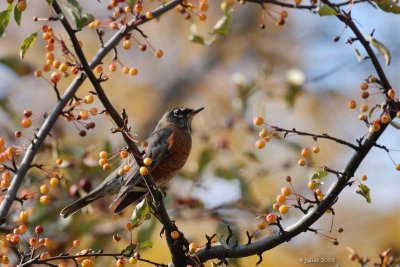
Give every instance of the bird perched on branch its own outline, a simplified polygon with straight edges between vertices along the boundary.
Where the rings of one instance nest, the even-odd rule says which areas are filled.
[[[147,145],[144,150],[144,156],[149,158],[153,161],[148,168],[158,187],[165,186],[171,178],[175,176],[176,172],[184,166],[191,150],[192,141],[191,136],[192,131],[191,126],[193,117],[205,108],[196,109],[184,108],[176,108],[166,112],[158,123],[155,129],[146,141]],[[149,192],[139,171],[139,167],[135,161],[132,162],[130,171],[123,175],[118,175],[118,168],[113,172],[97,187],[85,196],[77,200],[66,207],[59,214],[66,218],[94,201],[104,196],[118,194],[110,207],[115,206],[114,213],[118,213],[131,204],[139,200]]]

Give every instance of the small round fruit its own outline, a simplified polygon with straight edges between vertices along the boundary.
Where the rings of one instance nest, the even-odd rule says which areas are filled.
[[[130,231],[133,229],[132,225],[133,224],[129,222],[125,224],[125,230]]]
[[[279,212],[282,214],[284,214],[288,212],[289,208],[287,205],[281,205],[279,208]]]
[[[146,157],[143,161],[143,163],[147,166],[151,165],[152,163],[152,159],[148,157]]]
[[[131,166],[128,164],[127,164],[123,166],[123,168],[126,173],[130,171],[131,170]]]
[[[395,167],[397,171],[400,171],[400,163],[395,165],[397,166]]]
[[[59,179],[55,177],[53,177],[52,179],[51,177],[49,184],[50,182],[50,185],[54,187],[58,185],[59,183]]]
[[[271,212],[272,213],[267,214],[266,219],[266,221],[270,224],[275,223],[277,221],[277,217],[276,214]]]
[[[280,13],[280,17],[283,19],[286,19],[288,16],[288,12],[286,10],[282,10]]]
[[[29,245],[32,247],[36,247],[38,245],[38,241],[37,238],[31,238],[29,241]]]
[[[29,118],[24,118],[23,120],[22,118],[21,125],[23,128],[29,128],[32,124],[32,120]]]
[[[395,91],[393,89],[389,89],[391,90],[388,90],[387,95],[390,97],[394,97],[395,95]]]
[[[318,146],[314,146],[313,148],[313,152],[316,154],[320,152],[320,147]]]
[[[40,188],[40,192],[43,194],[47,194],[49,191],[49,187],[46,185],[42,185]]]
[[[274,211],[275,209],[276,211],[279,210],[280,204],[278,203],[274,203],[272,207]]]
[[[276,202],[279,203],[284,203],[286,201],[286,197],[283,195],[278,195],[276,198]]]
[[[134,9],[136,13],[140,13],[143,9],[143,8],[142,4],[138,3],[136,3],[134,7]]]
[[[59,67],[58,67],[61,72],[66,72],[68,69],[68,65],[65,63],[61,63]]]
[[[100,160],[99,158],[98,164],[99,162],[99,166],[105,166],[103,165],[107,164],[108,160],[107,162],[107,159],[101,158]]]
[[[163,50],[159,49],[158,49],[154,52],[154,56],[157,58],[159,58],[163,57]]]
[[[123,48],[126,49],[130,49],[131,47],[131,41],[129,40],[124,40],[123,43]]]
[[[367,91],[363,91],[361,95],[361,96],[363,99],[367,99],[369,96],[369,92]]]
[[[299,161],[298,159],[298,165],[301,166],[305,166],[305,162],[306,163],[304,159],[300,159]]]
[[[25,211],[21,211],[19,215],[20,219],[22,222],[26,222],[28,220],[29,216],[27,212]]]
[[[41,204],[49,204],[51,200],[49,195],[44,195],[42,196],[41,196],[39,200]]]
[[[87,95],[86,97],[85,95],[84,101],[86,104],[90,104],[93,103],[94,99],[94,96],[92,95]]]
[[[281,190],[281,194],[285,196],[289,196],[293,193],[292,192],[291,188],[287,187],[282,187]]]
[[[139,171],[142,176],[143,176],[147,175],[149,171],[148,172],[148,168],[143,166],[144,167],[140,167]]]
[[[176,231],[172,231],[170,235],[171,235],[171,238],[175,240],[178,239],[179,235],[179,232],[175,230]]]
[[[128,151],[124,150],[123,149],[120,153],[120,157],[123,158],[127,158],[129,154]]]
[[[301,156],[307,158],[308,156],[309,158],[311,154],[311,150],[308,148],[303,148],[301,152]]]
[[[257,225],[258,230],[264,230],[266,228],[267,224],[265,221],[262,222]]]
[[[262,138],[263,138],[267,137],[268,133],[268,130],[266,129],[262,129],[259,133],[259,137]]]
[[[351,109],[355,109],[357,105],[356,101],[354,100],[352,100],[348,102],[348,107]]]
[[[102,159],[107,159],[108,155],[109,154],[105,151],[101,151],[99,154],[99,157]]]
[[[389,123],[391,119],[389,115],[389,114],[386,113],[382,115],[380,120],[383,124],[387,124]]]
[[[103,168],[103,170],[109,170],[111,167],[112,166],[108,163],[107,163],[102,166]]]
[[[80,245],[80,240],[76,239],[78,240],[74,240],[73,242],[73,246],[75,247],[79,247]]]
[[[255,147],[258,149],[261,149],[265,147],[265,141],[263,140],[259,140],[255,143]]]
[[[315,181],[311,180],[313,181],[309,181],[308,186],[308,187],[310,190],[314,190],[316,188],[316,184]]]
[[[366,82],[362,82],[364,83],[361,83],[360,88],[362,90],[366,90],[370,87],[369,86]]]
[[[198,250],[198,245],[195,243],[190,243],[189,246],[189,252],[192,253],[196,252],[197,248]]]
[[[63,162],[63,160],[61,159],[57,159],[56,162],[57,165],[61,165]]]
[[[133,257],[130,257],[128,261],[130,264],[136,264],[137,262],[137,258]]]
[[[129,74],[132,76],[136,76],[138,73],[138,69],[136,68],[130,68],[129,70]]]
[[[146,18],[149,20],[154,18],[154,14],[152,12],[148,11],[147,13],[146,11]]]
[[[35,233],[38,235],[42,234],[44,230],[44,229],[41,225],[37,225],[35,228]]]
[[[253,124],[256,126],[261,126],[264,122],[264,121],[263,117],[254,117],[253,120]]]
[[[364,174],[361,178],[362,181],[366,181],[367,180],[367,176],[365,175]]]
[[[16,7],[19,12],[22,12],[26,10],[27,6],[26,0],[21,0],[17,3]]]
[[[317,189],[316,188],[315,193],[317,196],[321,196],[322,194],[322,190],[321,189]]]

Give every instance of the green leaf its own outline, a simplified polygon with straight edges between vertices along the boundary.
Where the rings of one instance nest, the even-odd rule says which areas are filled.
[[[386,12],[397,14],[400,14],[400,8],[396,3],[395,1],[391,0],[372,0],[377,4],[380,9]]]
[[[21,18],[22,12],[19,11],[17,7],[17,4],[14,8],[14,19],[15,21],[18,25],[19,27],[21,24]]]
[[[214,155],[214,151],[213,150],[209,148],[205,148],[201,153],[198,162],[198,173],[202,173],[202,172],[204,169],[212,159]]]
[[[390,64],[391,58],[390,51],[385,47],[383,43],[380,42],[371,36],[368,36],[368,40],[371,44],[371,45],[375,47],[384,58],[386,62],[386,66],[388,66]]]
[[[47,0],[48,5],[52,5],[54,1],[55,0]]]
[[[139,242],[138,246],[143,249],[144,248],[152,248],[153,246],[153,242],[151,241],[145,241],[140,243]]]
[[[82,8],[78,2],[79,1],[73,0],[68,0],[68,3],[77,10],[79,14],[82,12]]]
[[[157,220],[153,217],[148,221],[144,222],[138,231],[137,236],[137,242],[142,242],[150,239],[153,233],[156,228],[157,224]]]
[[[38,34],[38,32],[35,32],[26,37],[22,43],[20,47],[20,58],[23,59],[25,54],[30,47],[32,46],[36,39]]]
[[[9,23],[12,10],[12,4],[9,4],[6,10],[0,12],[0,38],[5,36],[5,31]]]
[[[129,0],[129,5],[132,7],[134,7],[136,3],[136,0]]]
[[[371,119],[375,110],[380,109],[380,106],[376,105],[372,108],[371,108],[368,114],[368,117]]]
[[[94,16],[90,14],[86,13],[84,14],[83,14],[80,18],[77,23],[77,28],[81,29],[83,28],[95,20]]]
[[[132,250],[136,249],[137,245],[134,243],[129,244],[125,249],[125,252],[129,252],[127,253],[134,251]]]
[[[138,204],[137,204],[135,208],[131,217],[131,219],[132,227],[135,228],[142,224],[145,221],[151,218],[151,210],[147,200],[147,198],[145,198]]]
[[[212,34],[218,34],[222,36],[227,36],[229,33],[232,15],[233,13],[233,8],[226,8],[223,16],[214,26],[212,32]]]
[[[356,193],[361,195],[365,198],[368,203],[371,203],[370,190],[370,188],[364,184],[359,184],[358,188],[356,192]]]
[[[316,12],[321,16],[332,16],[340,14],[333,8],[327,5],[323,4],[322,4],[316,8]]]
[[[328,172],[324,170],[322,170],[318,171],[319,172],[313,174],[311,178],[311,180],[321,179],[329,174],[328,173]]]
[[[205,45],[204,37],[202,36],[198,33],[196,24],[192,23],[191,23],[189,27],[189,40],[194,43],[199,43],[197,44]]]

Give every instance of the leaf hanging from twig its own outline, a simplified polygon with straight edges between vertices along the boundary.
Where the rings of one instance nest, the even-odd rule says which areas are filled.
[[[371,44],[371,45],[375,47],[384,58],[386,62],[386,66],[390,65],[391,59],[390,51],[384,46],[385,45],[371,36],[368,36],[368,40]]]

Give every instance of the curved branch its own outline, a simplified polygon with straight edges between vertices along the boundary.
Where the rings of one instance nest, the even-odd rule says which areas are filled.
[[[346,187],[363,160],[369,152],[376,144],[376,142],[388,126],[383,124],[378,132],[370,133],[363,143],[359,146],[357,151],[352,156],[345,167],[342,173],[338,175],[338,180],[332,184],[326,195],[326,198],[320,202],[296,223],[285,229],[284,233],[276,233],[259,241],[249,244],[226,248],[221,245],[200,250],[196,255],[202,262],[212,259],[221,257],[228,258],[230,257],[235,258],[248,256],[258,254],[258,255],[265,251],[273,248],[283,243],[288,241],[301,233],[309,230],[311,225],[324,215],[327,210],[336,202],[342,190]],[[365,49],[371,59],[373,65],[382,83],[385,94],[391,87],[391,86],[376,56],[372,49],[350,17],[344,14],[341,14],[336,17],[351,29]],[[325,3],[332,6],[336,6],[327,1],[321,0]],[[396,105],[388,100],[388,104]],[[391,112],[391,116],[394,116],[394,112]]]
[[[246,0],[246,2],[249,2],[261,4],[270,4],[279,6],[284,7],[298,9],[303,9],[314,10],[319,6],[317,5],[300,5],[292,4],[284,2],[273,0]],[[346,1],[341,3],[335,4],[332,5],[335,7],[339,7],[351,4],[362,3],[366,2],[370,3],[369,0],[357,0],[353,1]]]
[[[12,180],[11,184],[0,206],[0,225],[2,225],[6,222],[9,209],[16,198],[16,196],[23,180],[30,168],[35,156],[40,149],[46,137],[47,136],[57,120],[63,109],[72,98],[88,76],[82,72],[71,84],[61,98],[53,108],[50,114],[40,128],[36,136],[36,137],[28,148],[15,175]],[[136,20],[131,26],[122,28],[116,33],[111,38],[97,53],[89,64],[90,69],[101,63],[102,59],[123,39],[127,32],[131,31],[136,27],[148,21],[147,19],[142,17],[142,18]],[[155,9],[153,12],[154,17],[157,17],[171,9],[175,6],[179,4],[182,0],[173,0]]]

